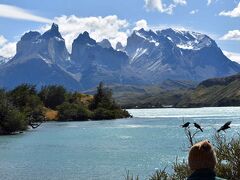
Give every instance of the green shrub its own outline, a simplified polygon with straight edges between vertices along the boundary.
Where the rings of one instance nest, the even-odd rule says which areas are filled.
[[[18,110],[18,109],[13,106],[12,105],[8,99],[6,94],[5,91],[1,90],[0,91],[0,100],[1,98],[0,105],[0,134],[10,134],[14,132],[19,131],[26,130],[27,128],[28,123],[27,123],[25,115]]]
[[[117,119],[129,117],[129,113],[128,112],[124,110],[118,109],[111,110],[103,108],[98,108],[93,111],[93,119],[96,120],[106,120]]]
[[[45,107],[50,108],[55,110],[57,106],[58,106],[65,102],[67,97],[67,92],[65,88],[63,86],[51,85],[52,86],[47,86],[43,87],[39,93],[39,97],[40,97],[45,106]]]
[[[20,110],[24,110],[24,108],[28,106],[31,107],[32,107],[37,100],[37,103],[41,104],[41,102],[38,96],[36,91],[35,86],[26,84],[23,84],[18,86],[12,90],[8,92],[8,97],[12,104]]]
[[[162,170],[158,170],[148,179],[151,180],[165,180],[169,179],[169,175],[168,174],[165,170],[166,169]]]
[[[240,176],[240,135],[237,135],[239,136],[231,139],[232,140],[227,140],[225,136],[219,136],[218,133],[215,137],[215,142],[216,142],[215,146],[216,150],[216,154],[218,159],[218,163],[216,168],[216,172],[219,177],[222,177],[231,180],[238,180]]]
[[[86,120],[90,119],[92,115],[90,111],[87,108],[80,104],[66,102],[62,104],[58,106],[57,105],[57,109],[59,114],[59,120],[64,121],[77,121]]]
[[[26,120],[30,126],[34,123],[44,121],[43,108],[43,104],[36,91],[35,86],[26,84],[24,84],[18,86],[12,90],[8,92],[8,98],[13,105],[14,106],[22,113],[25,115],[26,119]]]
[[[102,108],[98,108],[96,109],[95,109],[93,113],[94,113],[93,118],[95,120],[104,120],[104,119],[106,120],[111,119],[115,119],[115,116],[113,112],[109,110]]]
[[[131,175],[129,170],[127,170],[126,173],[125,180],[139,180],[139,176],[134,177],[132,173]]]
[[[10,109],[6,114],[4,119],[1,120],[0,125],[3,131],[3,134],[10,134],[18,131],[22,131],[27,129],[27,121],[26,123],[24,114],[15,109]]]
[[[171,179],[182,180],[186,179],[187,177],[191,175],[192,172],[191,171],[188,165],[185,161],[181,163],[179,163],[176,161],[173,165],[173,173],[174,174],[170,175]]]
[[[95,120],[107,120],[112,119],[125,118],[130,117],[130,115],[126,110],[122,110],[116,103],[112,97],[112,93],[111,90],[104,88],[104,86],[102,82],[101,82],[98,87],[97,89],[97,93],[95,94],[93,99],[92,102],[89,107],[93,112],[94,113],[93,118]]]

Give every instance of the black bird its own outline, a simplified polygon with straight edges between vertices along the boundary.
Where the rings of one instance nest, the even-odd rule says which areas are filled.
[[[220,127],[221,128],[216,131],[218,132],[223,131],[226,132],[224,131],[230,128],[230,123],[231,125],[232,121],[228,121],[228,122],[224,124],[224,125]]]
[[[195,127],[203,132],[203,131],[200,125],[196,123],[194,123],[194,125]]]
[[[182,128],[187,128],[190,124],[190,122],[188,122],[184,124],[183,123]]]

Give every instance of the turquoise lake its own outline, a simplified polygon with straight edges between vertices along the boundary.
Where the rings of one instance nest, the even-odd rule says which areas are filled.
[[[231,129],[227,131],[226,136],[231,137],[240,132],[240,107],[226,107],[221,108],[206,108],[184,109],[134,109],[129,111],[135,118],[109,121],[69,122],[58,122],[46,123],[34,130],[30,130],[22,134],[13,136],[0,136],[0,180],[7,180],[76,180],[123,180],[127,170],[143,179],[148,178],[156,169],[167,168],[170,172],[172,163],[176,161],[176,157],[180,161],[187,158],[187,150],[188,144],[183,130],[180,126],[184,121],[197,122],[204,128],[204,132],[197,135],[196,139],[207,139],[212,140],[216,129],[222,125],[227,121],[232,120]]]

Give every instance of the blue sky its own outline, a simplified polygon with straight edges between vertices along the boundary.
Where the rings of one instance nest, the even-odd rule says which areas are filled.
[[[240,0],[100,0],[33,0],[0,0],[0,55],[5,56],[11,56],[15,53],[14,46],[24,32],[31,30],[38,30],[42,32],[49,28],[50,25],[53,21],[59,24],[60,30],[66,40],[67,45],[69,50],[71,42],[77,35],[85,30],[89,31],[91,36],[97,40],[105,38],[110,39],[113,45],[118,41],[126,44],[126,39],[133,29],[137,29],[143,27],[147,29],[161,29],[170,27],[179,29],[183,29],[201,32],[207,34],[211,37],[216,40],[221,49],[232,59],[240,60]]]

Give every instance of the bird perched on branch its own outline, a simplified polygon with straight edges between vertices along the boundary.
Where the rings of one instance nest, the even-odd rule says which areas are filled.
[[[191,122],[188,122],[184,124],[183,123],[182,128],[186,128],[189,127],[190,123]]]
[[[221,128],[216,131],[218,132],[223,131],[226,132],[224,131],[230,128],[230,123],[231,125],[232,121],[228,121],[228,122],[224,124],[224,125],[220,127]]]
[[[203,132],[203,131],[200,125],[196,123],[194,123],[194,125],[195,127]]]

